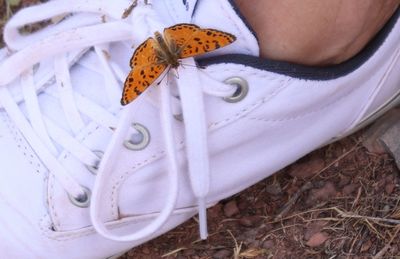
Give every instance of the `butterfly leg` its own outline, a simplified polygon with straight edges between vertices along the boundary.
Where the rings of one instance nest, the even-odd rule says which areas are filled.
[[[162,77],[163,78],[159,79],[157,83],[156,84],[156,85],[160,85],[160,84],[169,73],[171,69],[170,65],[166,70],[166,71]],[[168,76],[167,78],[167,86],[168,84]]]
[[[137,5],[138,0],[133,0],[132,4],[127,8],[124,11],[121,17],[123,19],[127,18],[131,13],[132,11]]]
[[[127,8],[124,11],[121,17],[123,19],[127,18],[131,13],[134,8],[138,5],[138,0],[133,0],[132,4]],[[152,5],[150,4],[149,4],[148,0],[144,0],[144,4],[147,5]]]

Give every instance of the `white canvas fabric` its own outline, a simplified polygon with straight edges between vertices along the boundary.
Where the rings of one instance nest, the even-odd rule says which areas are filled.
[[[9,21],[4,30],[7,48],[3,49],[0,67],[0,258],[107,258],[158,236],[199,213],[199,233],[204,239],[207,235],[206,207],[242,190],[268,176],[313,150],[335,139],[346,135],[397,103],[400,79],[400,24],[397,13],[370,46],[349,62],[335,67],[320,69],[260,59],[257,39],[229,0],[174,1],[168,0],[140,2],[126,19],[120,17],[131,1],[72,0],[54,0],[44,4],[22,10]],[[177,23],[191,23],[232,33],[238,38],[233,44],[196,59],[203,68],[196,67],[195,59],[185,59],[177,71],[171,70],[160,83],[152,86],[129,106],[121,107],[119,103],[123,83],[129,70],[129,60],[136,46],[155,32]],[[31,23],[61,16],[61,20],[33,34],[20,34],[19,28]],[[225,98],[236,94],[238,85],[248,85],[248,94],[239,102],[227,102]]]

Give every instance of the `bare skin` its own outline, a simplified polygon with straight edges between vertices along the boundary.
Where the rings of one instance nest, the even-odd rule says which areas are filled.
[[[258,35],[262,57],[308,65],[324,66],[341,63],[358,53],[384,25],[400,5],[400,0],[270,0],[235,0],[240,10]]]

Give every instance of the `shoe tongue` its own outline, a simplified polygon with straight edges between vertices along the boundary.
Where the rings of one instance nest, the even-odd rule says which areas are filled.
[[[210,28],[228,32],[236,36],[237,39],[235,43],[211,53],[207,56],[213,55],[212,56],[231,53],[236,53],[259,56],[259,48],[257,39],[254,33],[242,17],[232,0],[169,0],[165,0],[169,12],[174,19],[174,23],[193,23],[203,28]]]

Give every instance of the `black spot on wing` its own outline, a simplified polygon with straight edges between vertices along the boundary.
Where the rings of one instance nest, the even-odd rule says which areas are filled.
[[[137,94],[135,95],[139,95],[143,92],[141,91],[136,87],[132,90]]]
[[[220,48],[221,47],[218,41],[216,40],[211,41],[214,43],[216,49]]]

